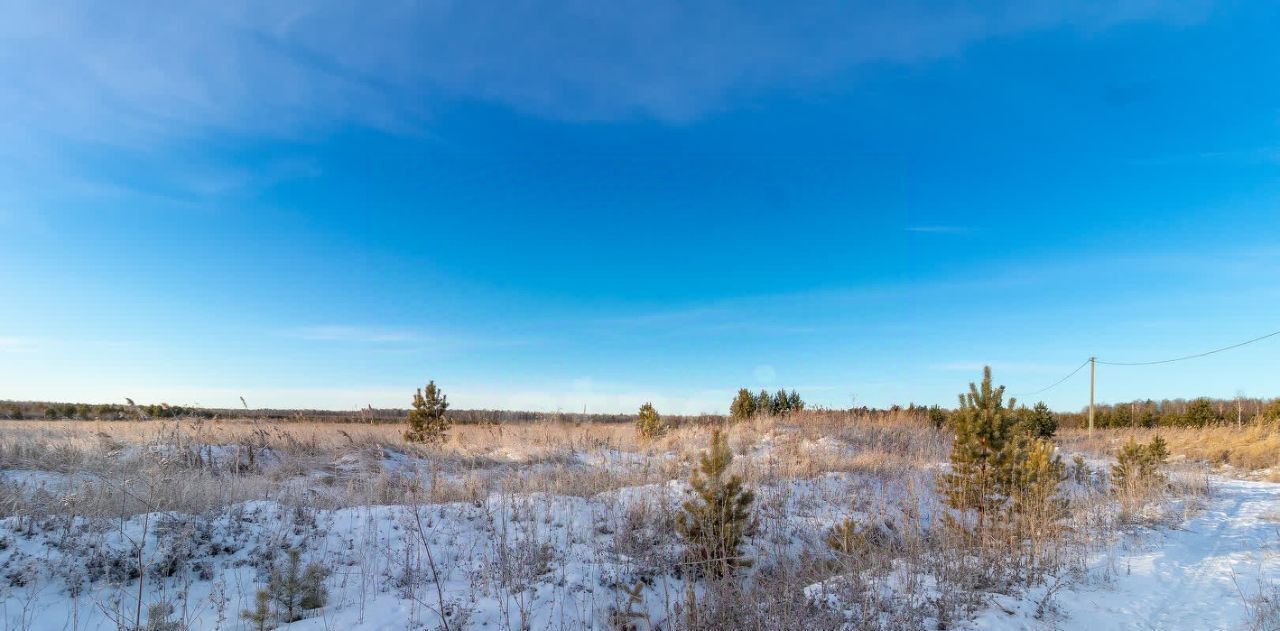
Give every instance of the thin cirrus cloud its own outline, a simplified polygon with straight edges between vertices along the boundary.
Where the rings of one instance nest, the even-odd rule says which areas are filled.
[[[0,112],[0,205],[32,217],[92,194],[75,190],[106,185],[122,194],[175,207],[190,207],[223,197],[251,195],[273,181],[314,175],[314,167],[283,162],[243,168],[207,154],[206,147],[264,140],[317,138],[350,125],[417,137],[430,136],[434,117],[455,104],[486,103],[535,118],[574,122],[642,119],[678,124],[705,118],[748,96],[772,93],[800,94],[846,83],[853,70],[872,64],[919,64],[956,55],[986,40],[1051,29],[1089,33],[1136,21],[1187,23],[1203,17],[1206,4],[1138,1],[1067,3],[1001,1],[982,5],[821,1],[801,4],[623,0],[606,4],[577,1],[354,3],[297,0],[156,4],[140,0],[107,3],[19,1],[7,4],[0,25]],[[122,150],[153,176],[144,188],[133,189],[76,160],[77,148]]]
[[[379,4],[285,1],[262,4],[239,1],[198,4],[20,2],[8,8],[0,34],[0,69],[8,84],[0,103],[11,119],[4,129],[140,144],[208,129],[292,135],[347,121],[392,130],[423,131],[435,107],[457,99],[497,103],[528,115],[565,120],[611,120],[640,117],[668,121],[689,121],[723,107],[731,95],[776,88],[798,90],[866,63],[922,63],[951,55],[984,40],[1038,30],[1068,28],[1086,33],[1137,20],[1190,21],[1204,13],[1202,4],[1139,1],[1096,3],[995,2],[977,8],[961,4],[816,2],[806,4],[653,1],[612,3],[528,1],[512,3],[438,2]]]

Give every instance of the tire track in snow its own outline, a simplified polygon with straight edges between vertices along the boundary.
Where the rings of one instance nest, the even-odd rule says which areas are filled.
[[[1187,571],[1180,572],[1174,587],[1168,590],[1161,604],[1152,610],[1147,626],[1151,629],[1167,629],[1175,626],[1184,615],[1181,610],[1187,606],[1186,594],[1201,592],[1211,575],[1209,563],[1202,560]],[[1195,537],[1212,543],[1205,560],[1218,558],[1222,547],[1225,531],[1229,529],[1232,522],[1230,516],[1239,514],[1244,499],[1239,497],[1222,500],[1232,504],[1226,511],[1208,507],[1198,520],[1212,523],[1212,532],[1197,532],[1188,528],[1179,528],[1183,531]],[[1211,500],[1211,505],[1219,502]],[[1177,612],[1177,617],[1170,618]]]
[[[1090,631],[1130,630],[1191,631],[1235,630],[1248,628],[1246,608],[1239,590],[1244,587],[1250,596],[1260,584],[1280,585],[1280,560],[1274,552],[1280,545],[1279,523],[1262,518],[1269,511],[1280,511],[1280,484],[1212,478],[1212,497],[1201,512],[1178,528],[1152,534],[1146,545],[1122,555],[1115,563],[1129,568],[1129,573],[1117,576],[1104,588],[1081,587],[1059,593],[1054,600],[1060,615],[1051,620],[1036,620],[1033,615],[1038,594],[1029,594],[1017,607],[1013,617],[991,610],[974,622],[979,629],[1080,629]],[[1090,571],[1102,571],[1108,562],[1100,558],[1093,563]]]

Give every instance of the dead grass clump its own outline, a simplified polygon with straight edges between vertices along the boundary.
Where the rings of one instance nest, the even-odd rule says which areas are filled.
[[[1245,618],[1249,631],[1275,631],[1280,628],[1280,584],[1259,581],[1253,593],[1246,593],[1237,583],[1237,588],[1240,592],[1246,614]]]

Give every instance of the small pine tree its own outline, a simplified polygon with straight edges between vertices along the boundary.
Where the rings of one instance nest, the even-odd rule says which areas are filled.
[[[1026,555],[1028,568],[1039,568],[1045,559],[1041,543],[1053,537],[1060,530],[1060,520],[1066,515],[1067,500],[1058,496],[1059,485],[1065,476],[1065,468],[1052,441],[1040,438],[1023,438],[1018,441],[1015,456],[1011,462],[1007,492],[1009,496],[999,523],[993,523],[993,530],[1006,534],[1011,550],[1022,550]],[[1030,545],[1019,545],[1026,540]]]
[[[1271,421],[1280,421],[1280,397],[1268,403],[1266,407],[1262,410],[1261,415],[1264,420]]]
[[[1158,480],[1162,477],[1160,469],[1169,453],[1162,438],[1156,437],[1151,444],[1143,445],[1131,437],[1118,451],[1116,464],[1111,467],[1111,475],[1114,489],[1124,489],[1148,482]]]
[[[1053,442],[1042,438],[1033,438],[1019,446],[1017,454],[1012,463],[1009,488],[1013,513],[1024,516],[1056,518],[1061,515],[1066,506],[1056,499],[1059,484],[1065,475],[1065,468]]]
[[[447,397],[435,385],[431,380],[424,389],[418,389],[413,398],[413,408],[409,413],[406,420],[409,427],[404,434],[405,441],[437,445],[443,444],[451,424],[446,415],[448,406]]]
[[[639,409],[635,422],[637,434],[640,438],[647,440],[651,440],[661,435],[665,430],[660,416],[653,407],[651,403],[645,403]]]
[[[947,413],[937,405],[932,405],[927,412],[927,417],[929,422],[935,430],[940,430],[945,426],[947,419]]]
[[[1058,423],[1053,413],[1044,402],[1038,402],[1031,410],[1019,410],[1019,428],[1021,432],[1030,437],[1048,439],[1053,437],[1056,432]]]
[[[241,617],[251,623],[255,631],[266,631],[270,628],[269,623],[271,618],[270,613],[270,593],[266,588],[257,590],[255,597],[255,607],[251,610],[242,610]]]
[[[1006,406],[1003,401],[1004,386],[992,387],[990,367],[984,367],[982,385],[970,384],[970,392],[959,397],[959,409],[951,415],[955,431],[950,459],[951,469],[940,477],[940,491],[947,504],[961,512],[976,511],[978,530],[985,528],[987,518],[1006,500],[1010,463],[1013,457],[1011,435],[1013,400]]]
[[[1191,402],[1186,408],[1186,412],[1183,416],[1183,424],[1195,427],[1204,427],[1208,425],[1215,425],[1221,422],[1222,418],[1214,406],[1212,401],[1206,397],[1201,397]]]
[[[740,548],[743,538],[754,534],[755,524],[751,512],[754,494],[745,488],[739,475],[725,477],[733,458],[724,434],[717,428],[712,434],[708,451],[703,453],[690,478],[690,486],[695,496],[683,504],[683,512],[677,516],[676,527],[689,544],[689,555],[701,571],[719,577],[729,574],[736,568],[751,566],[750,560],[741,558]]]
[[[302,578],[302,593],[299,603],[303,610],[310,610],[322,608],[327,604],[328,594],[325,582],[329,574],[328,568],[319,563],[310,563],[304,571]]]
[[[1153,428],[1157,426],[1159,422],[1159,416],[1154,408],[1149,406],[1144,406],[1144,411],[1139,415],[1138,422],[1143,428]]]
[[[788,396],[788,409],[792,412],[799,412],[805,410],[805,403],[798,393],[793,388]]]
[[[756,398],[756,414],[769,415],[774,414],[773,405],[773,398],[766,390],[762,389],[758,394]]]
[[[614,610],[610,616],[610,628],[619,631],[636,631],[653,628],[649,615],[643,608],[643,590],[646,583],[642,580],[638,580],[632,587],[621,586],[621,591],[626,595],[627,599],[623,608]]]
[[[771,403],[773,415],[784,415],[790,412],[788,393],[783,389],[779,389],[773,397]]]
[[[1166,442],[1158,433],[1147,446],[1148,452],[1157,465],[1163,465],[1167,460],[1170,454]]]
[[[1086,462],[1083,456],[1079,454],[1075,454],[1072,458],[1072,463],[1071,476],[1077,484],[1084,485],[1090,482],[1092,478],[1092,471]]]
[[[746,388],[740,388],[730,407],[730,416],[735,420],[746,420],[755,416],[757,411],[756,400]]]
[[[303,611],[323,607],[328,598],[324,582],[328,574],[327,568],[317,563],[308,564],[305,569],[301,567],[300,555],[297,549],[289,549],[288,560],[283,571],[273,570],[269,577],[267,589],[272,599],[276,601],[279,614],[285,623],[301,620]]]
[[[169,602],[157,602],[148,606],[147,613],[147,623],[142,627],[143,631],[183,631],[183,626],[181,621],[172,619],[174,608]]]
[[[858,530],[856,524],[852,519],[846,518],[831,529],[826,538],[826,545],[840,557],[852,557],[864,551],[867,547],[866,536]]]
[[[1117,488],[1122,487],[1136,479],[1140,479],[1145,471],[1143,466],[1146,459],[1146,451],[1141,444],[1131,437],[1120,449],[1117,453],[1117,462],[1111,468],[1112,483]]]

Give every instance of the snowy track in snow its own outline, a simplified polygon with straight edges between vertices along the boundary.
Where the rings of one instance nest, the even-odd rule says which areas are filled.
[[[1095,561],[1090,578],[1111,574],[1111,579],[1078,586],[1055,595],[1049,612],[1036,620],[1036,601],[1045,594],[1043,587],[1018,602],[1003,601],[976,621],[976,629],[1079,629],[1091,631],[1128,630],[1244,630],[1250,628],[1246,599],[1280,585],[1280,484],[1215,478],[1205,510],[1175,529],[1146,531],[1135,543]]]

